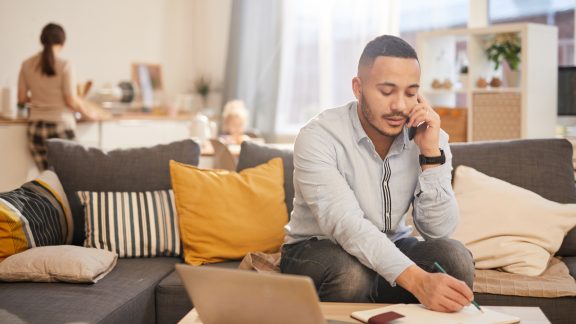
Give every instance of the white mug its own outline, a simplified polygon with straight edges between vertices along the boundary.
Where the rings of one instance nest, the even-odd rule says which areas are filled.
[[[16,89],[12,87],[3,87],[1,92],[1,96],[0,115],[5,118],[12,119],[16,119],[17,115]]]

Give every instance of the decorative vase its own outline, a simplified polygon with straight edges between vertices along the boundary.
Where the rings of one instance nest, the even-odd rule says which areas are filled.
[[[204,145],[210,138],[212,134],[209,119],[201,113],[196,113],[193,117],[189,129],[190,133],[190,137],[197,141],[200,145]]]
[[[468,88],[468,74],[466,73],[463,73],[459,74],[459,81],[461,85],[461,88],[465,88],[464,89]]]
[[[509,65],[505,60],[502,67],[505,84],[508,87],[512,87],[512,88],[520,86],[521,76],[520,70],[512,70]]]
[[[504,76],[507,87],[519,87],[520,83],[521,75],[519,70],[516,70],[504,69]]]

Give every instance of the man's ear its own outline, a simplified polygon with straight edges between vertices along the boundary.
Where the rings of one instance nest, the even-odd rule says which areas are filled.
[[[360,78],[357,76],[352,79],[352,88],[355,96],[357,100],[361,101],[362,91],[362,87]]]

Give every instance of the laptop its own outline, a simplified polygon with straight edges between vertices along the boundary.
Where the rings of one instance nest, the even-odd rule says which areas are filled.
[[[269,273],[260,273],[252,271],[211,267],[196,267],[183,264],[177,264],[176,269],[184,284],[187,292],[203,324],[255,324],[297,324],[338,324],[346,322],[324,319],[320,308],[319,299],[312,281],[309,277],[292,275]]]

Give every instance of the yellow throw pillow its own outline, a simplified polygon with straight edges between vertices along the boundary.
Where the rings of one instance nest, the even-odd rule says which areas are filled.
[[[268,162],[253,168],[246,169],[238,173],[229,171],[203,169],[170,160],[171,179],[179,218],[180,231],[186,263],[194,265],[240,259],[250,252],[277,252],[284,239],[284,226],[288,220],[287,209],[284,200],[283,177],[283,167],[281,158],[274,158]]]
[[[473,254],[476,269],[500,269],[507,272],[531,276],[538,276],[544,272],[552,255],[557,252],[565,236],[576,224],[576,204],[561,204],[546,199],[533,192],[484,174],[470,167],[460,166],[455,170],[454,189],[460,210],[460,222],[452,237],[464,243]]]

